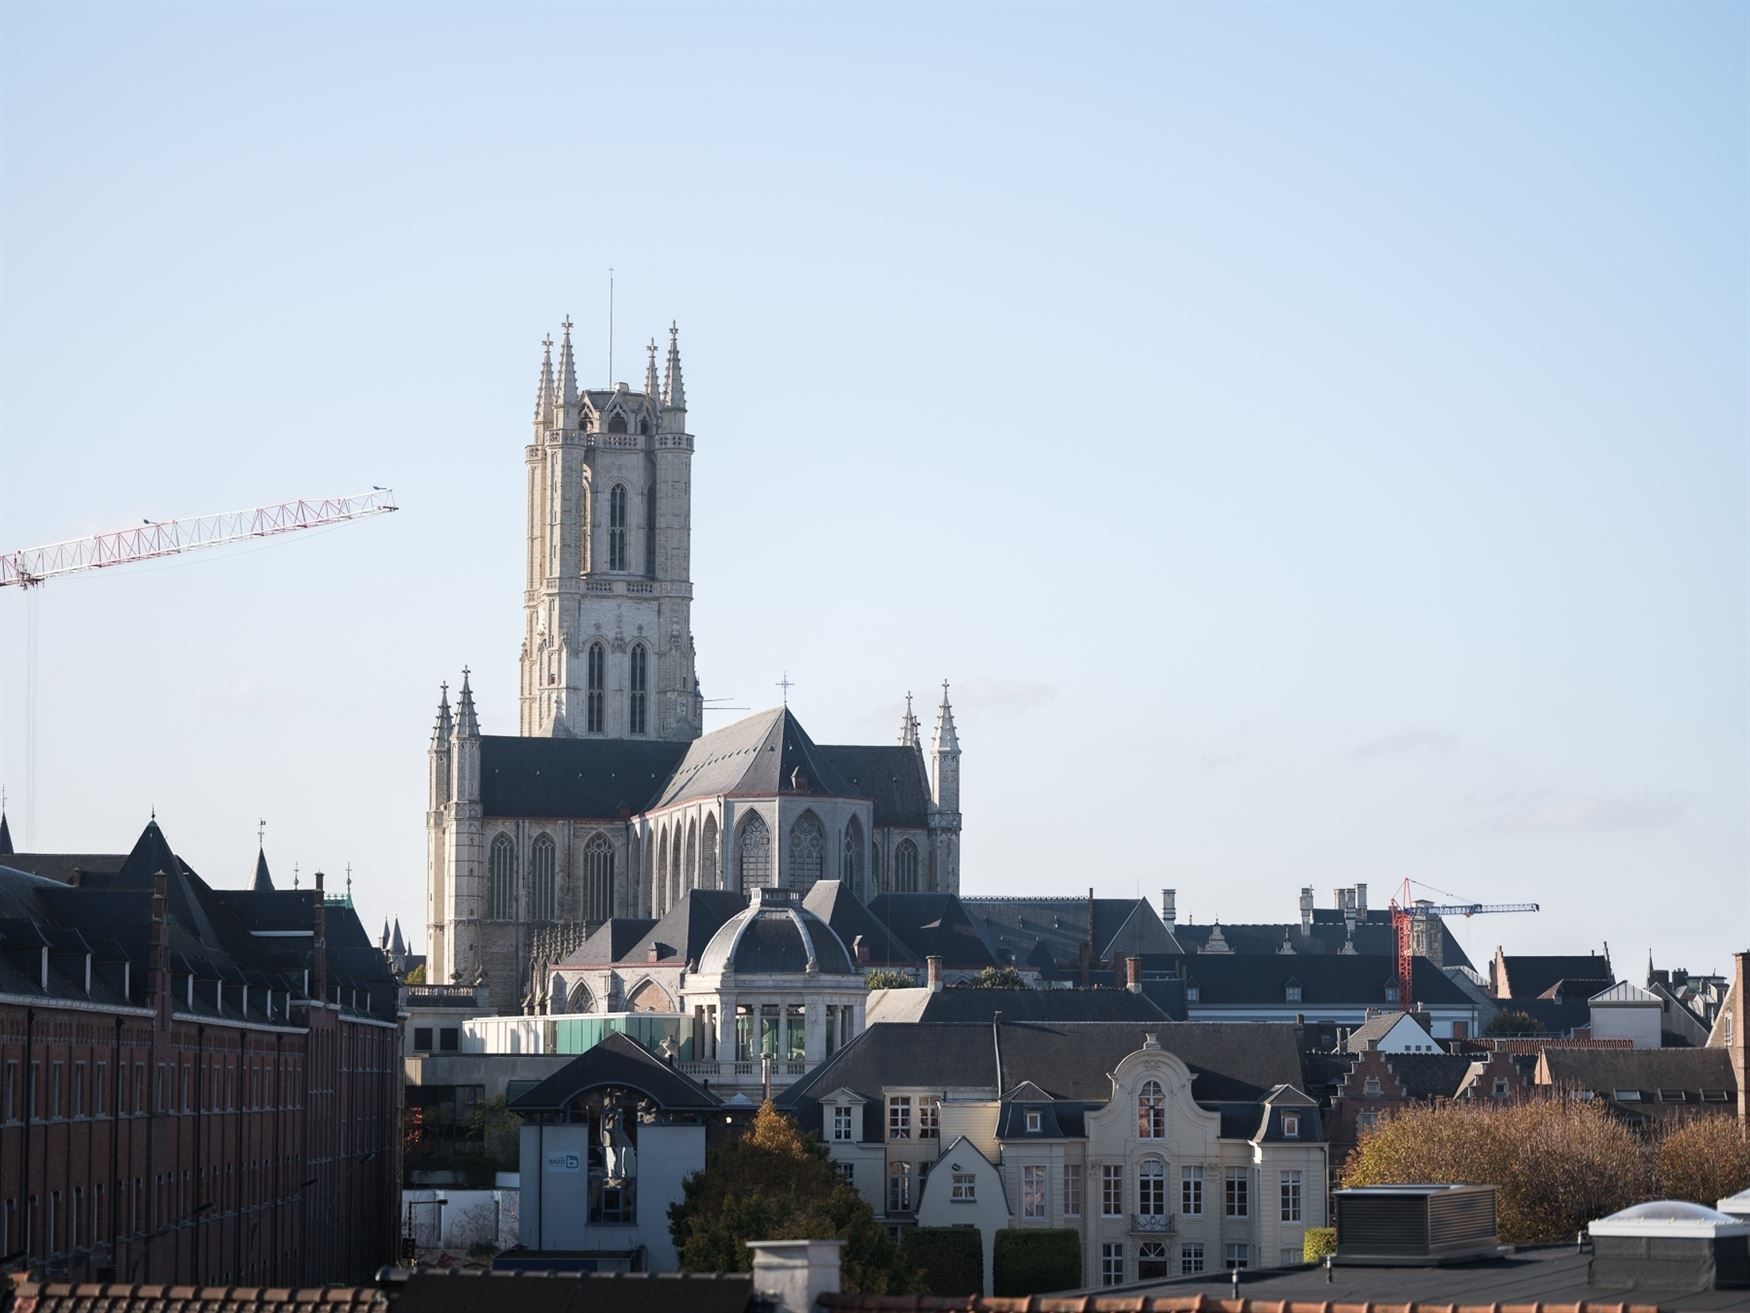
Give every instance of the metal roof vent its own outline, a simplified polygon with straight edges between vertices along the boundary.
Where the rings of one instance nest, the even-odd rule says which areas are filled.
[[[1662,1291],[1689,1292],[1750,1287],[1750,1220],[1687,1201],[1661,1200],[1636,1205],[1589,1224],[1594,1253],[1590,1266],[1590,1284],[1612,1289],[1657,1288]]]
[[[1495,1255],[1498,1251],[1496,1186],[1489,1185],[1412,1184],[1347,1188],[1334,1191],[1337,1244],[1335,1262],[1342,1265],[1403,1266],[1436,1265]]]

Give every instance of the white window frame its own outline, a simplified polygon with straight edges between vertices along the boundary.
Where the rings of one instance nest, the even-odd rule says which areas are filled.
[[[888,1107],[888,1140],[909,1140],[912,1135],[912,1096],[896,1096],[889,1096]]]
[[[1243,1242],[1229,1243],[1224,1246],[1224,1270],[1247,1269],[1250,1265],[1250,1245]]]
[[[1102,1165],[1101,1170],[1102,1198],[1101,1203],[1101,1217],[1121,1217],[1124,1213],[1124,1170],[1122,1164],[1107,1163]]]
[[[1085,1177],[1083,1163],[1065,1163],[1063,1170],[1063,1212],[1065,1217],[1081,1217],[1083,1213],[1085,1193]]]
[[[1040,1133],[1042,1129],[1042,1113],[1036,1110],[1028,1110],[1025,1114],[1025,1129],[1027,1133]]]
[[[1124,1244],[1120,1242],[1104,1242],[1101,1246],[1101,1285],[1106,1286],[1123,1284],[1125,1264]]]
[[[1203,1216],[1204,1209],[1205,1169],[1200,1165],[1187,1165],[1180,1169],[1181,1189],[1181,1214],[1188,1217]]]
[[[1238,1219],[1249,1218],[1249,1195],[1250,1169],[1245,1167],[1228,1167],[1224,1173],[1223,1212],[1225,1217]]]
[[[1299,1223],[1303,1222],[1304,1175],[1301,1169],[1286,1169],[1280,1172],[1280,1221],[1286,1223]]]
[[[976,1188],[977,1181],[974,1173],[957,1171],[952,1173],[950,1198],[952,1202],[976,1202],[977,1197]]]
[[[1282,1121],[1283,1133],[1284,1138],[1296,1139],[1300,1137],[1300,1118],[1298,1114],[1284,1112]]]
[[[836,1141],[850,1141],[853,1137],[853,1125],[852,1110],[849,1106],[838,1105],[833,1107],[832,1128],[832,1139]]]
[[[1187,1242],[1180,1246],[1180,1275],[1195,1275],[1205,1272],[1205,1248],[1203,1242]]]
[[[1048,1195],[1049,1179],[1047,1166],[1028,1163],[1022,1167],[1022,1216],[1026,1219],[1038,1220],[1048,1217]]]

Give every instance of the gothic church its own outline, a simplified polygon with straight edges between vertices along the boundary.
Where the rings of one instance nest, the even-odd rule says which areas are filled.
[[[908,695],[897,745],[817,746],[787,707],[774,708],[705,734],[690,615],[692,456],[677,331],[672,327],[661,386],[652,340],[642,388],[579,389],[567,319],[554,365],[552,338],[544,344],[530,445],[527,449],[525,625],[520,660],[518,736],[482,735],[466,669],[453,713],[445,685],[428,754],[427,868],[430,981],[485,981],[516,989],[534,944],[572,941],[607,918],[659,918],[692,890],[807,889],[821,879],[838,879],[865,901],[885,892],[959,891],[959,749],[946,684],[928,755]]]

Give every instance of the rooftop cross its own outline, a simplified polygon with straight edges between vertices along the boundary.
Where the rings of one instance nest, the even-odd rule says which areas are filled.
[[[264,837],[266,820],[261,818],[258,822],[258,846],[264,843]]]
[[[787,707],[787,697],[789,688],[795,686],[795,682],[788,679],[787,671],[786,669],[781,680],[776,683],[783,690],[783,705]]]

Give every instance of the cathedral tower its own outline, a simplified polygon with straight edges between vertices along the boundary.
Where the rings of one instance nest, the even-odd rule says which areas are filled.
[[[563,326],[556,366],[548,338],[538,378],[532,440],[524,453],[527,473],[525,627],[520,660],[520,732],[523,736],[629,738],[690,741],[701,733],[702,710],[690,623],[690,508],[693,437],[686,432],[686,405],[676,329],[671,325],[663,386],[657,387],[657,343],[650,342],[642,392],[617,382],[610,390],[579,390],[568,319]]]

